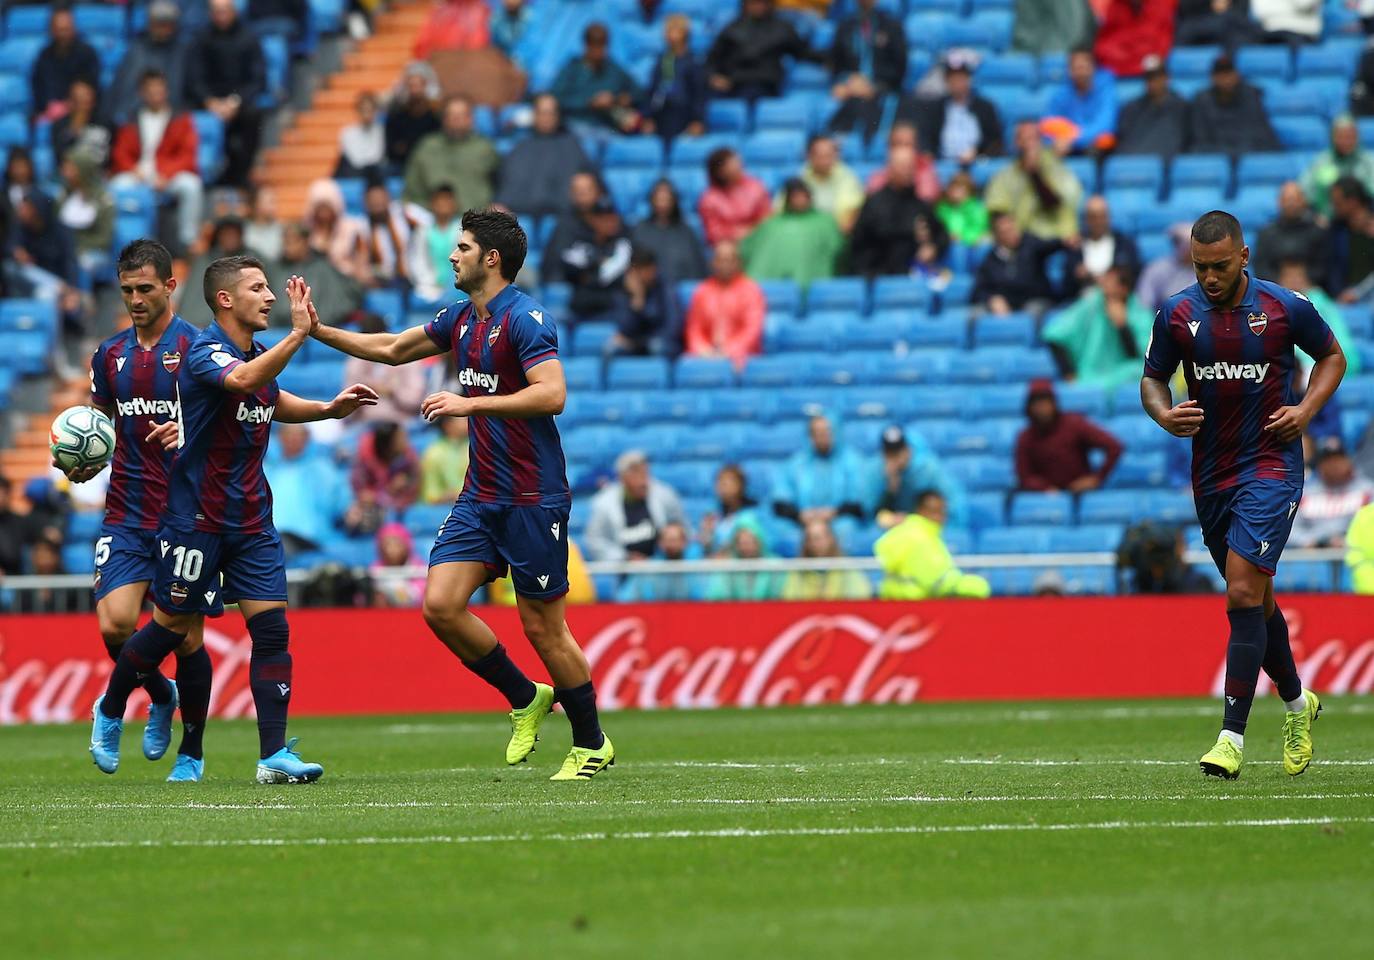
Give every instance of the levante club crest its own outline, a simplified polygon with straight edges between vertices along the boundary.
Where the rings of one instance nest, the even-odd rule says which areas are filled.
[[[178,352],[164,352],[161,359],[162,364],[165,370],[169,373],[174,373],[178,368],[181,361],[181,354]]]
[[[1252,313],[1248,315],[1248,325],[1252,332],[1257,336],[1262,334],[1267,327],[1268,319],[1266,312]]]
[[[498,324],[492,328],[488,334],[487,339],[489,346],[493,346],[499,338],[502,331],[502,324]]]

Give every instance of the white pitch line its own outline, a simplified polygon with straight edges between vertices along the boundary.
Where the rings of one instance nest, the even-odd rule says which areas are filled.
[[[711,806],[947,804],[1016,803],[1266,801],[1374,799],[1374,792],[1314,792],[1286,794],[1052,794],[1030,795],[916,795],[853,797],[683,798],[656,799],[618,798],[574,800],[490,801],[370,801],[298,804],[280,803],[191,803],[171,804],[114,801],[93,803],[56,801],[0,806],[1,812],[23,812],[154,810],[173,812],[262,811],[292,811],[308,813],[337,810],[476,809],[522,809],[595,808],[626,806]]]
[[[1092,765],[1149,765],[1156,766],[1195,765],[1193,761],[1160,759],[1142,759],[1138,758],[1069,760],[1036,758],[1025,759],[979,758],[961,758],[945,758],[941,763],[958,765],[1070,767]],[[1327,766],[1374,766],[1374,759],[1319,759],[1313,761],[1314,765]],[[1247,765],[1278,765],[1282,761],[1270,760],[1249,761]]]
[[[474,835],[380,836],[341,837],[51,841],[22,841],[0,842],[0,850],[61,850],[155,848],[298,847],[413,845],[442,845],[553,842],[563,843],[691,839],[728,839],[963,834],[1017,832],[1060,832],[1130,830],[1174,830],[1239,828],[1265,828],[1374,823],[1374,817],[1315,817],[1206,821],[1115,821],[1043,824],[1035,823],[995,823],[952,825],[909,825],[862,827],[811,827],[768,829],[737,828],[561,834],[518,833]]]

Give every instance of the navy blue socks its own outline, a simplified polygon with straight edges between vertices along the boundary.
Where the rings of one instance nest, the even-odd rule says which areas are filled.
[[[596,704],[596,696],[592,681],[574,688],[559,688],[555,690],[555,700],[561,703],[572,727],[572,741],[574,746],[583,748],[596,749],[603,744],[604,738],[599,722]]]
[[[519,709],[529,705],[535,697],[535,686],[512,661],[503,645],[498,642],[489,653],[474,661],[462,660],[463,665],[501,693],[508,701],[512,709]]]
[[[171,690],[166,677],[158,670],[154,670],[143,680],[142,685],[154,703],[165,704],[171,700]],[[107,654],[112,662],[118,663],[119,657],[123,644],[112,644],[107,641],[105,645]]]
[[[289,632],[285,608],[274,608],[258,614],[246,622],[253,646],[250,662],[250,687],[256,709],[261,758],[269,757],[284,747],[292,680],[292,657],[287,651]]]
[[[203,760],[203,735],[207,717],[212,685],[212,664],[208,653],[203,646],[191,654],[178,657],[176,677],[183,728],[182,741],[176,753]]]
[[[122,645],[109,681],[100,709],[106,717],[117,719],[123,717],[130,694],[157,672],[160,663],[185,640],[185,636],[171,631],[153,620],[137,632]],[[170,688],[166,686],[163,703],[170,699]],[[167,681],[163,678],[164,688]]]
[[[1228,610],[1231,629],[1227,652],[1225,683],[1224,687],[1225,699],[1223,730],[1243,735],[1253,700],[1256,685],[1261,668],[1265,660],[1268,632],[1263,606]]]
[[[1274,684],[1281,699],[1289,704],[1302,698],[1302,687],[1289,641],[1288,625],[1281,609],[1276,604],[1273,615],[1266,621],[1267,635],[1267,644],[1263,661],[1263,670]]]

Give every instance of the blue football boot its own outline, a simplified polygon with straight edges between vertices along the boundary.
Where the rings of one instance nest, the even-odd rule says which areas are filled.
[[[123,718],[108,718],[101,713],[100,706],[103,701],[103,695],[95,701],[92,710],[93,722],[90,747],[90,752],[94,762],[101,771],[107,774],[114,774],[119,766],[120,752],[120,739],[122,734]]]
[[[291,738],[283,748],[267,758],[259,760],[256,772],[256,782],[261,783],[309,783],[318,780],[324,772],[321,764],[304,762],[294,749],[299,738]]]
[[[142,747],[145,758],[151,761],[159,760],[169,747],[172,733],[172,721],[179,704],[179,697],[177,687],[174,681],[168,680],[172,699],[166,704],[160,705],[149,702],[149,719],[144,732]]]
[[[199,782],[203,779],[204,767],[204,760],[195,758],[182,754],[177,754],[172,771],[167,778],[167,782]]]

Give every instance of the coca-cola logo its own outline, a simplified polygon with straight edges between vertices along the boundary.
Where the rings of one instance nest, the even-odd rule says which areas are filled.
[[[1315,642],[1309,646],[1303,641],[1304,619],[1301,609],[1285,608],[1284,613],[1288,624],[1290,644],[1302,683],[1309,688],[1332,694],[1361,694],[1374,692],[1374,635],[1361,640],[1333,638]],[[1224,688],[1226,666],[1223,646],[1221,664],[1213,680],[1212,691],[1214,696],[1221,696]],[[1256,696],[1272,692],[1274,686],[1262,673],[1256,688]]]
[[[772,638],[735,638],[694,651],[684,646],[653,647],[646,622],[635,615],[618,619],[600,629],[584,646],[596,680],[599,705],[606,709],[696,708],[831,703],[910,703],[917,698],[921,684],[909,656],[932,639],[939,627],[923,624],[918,616],[904,616],[886,627],[854,614],[816,614],[796,620]]]

